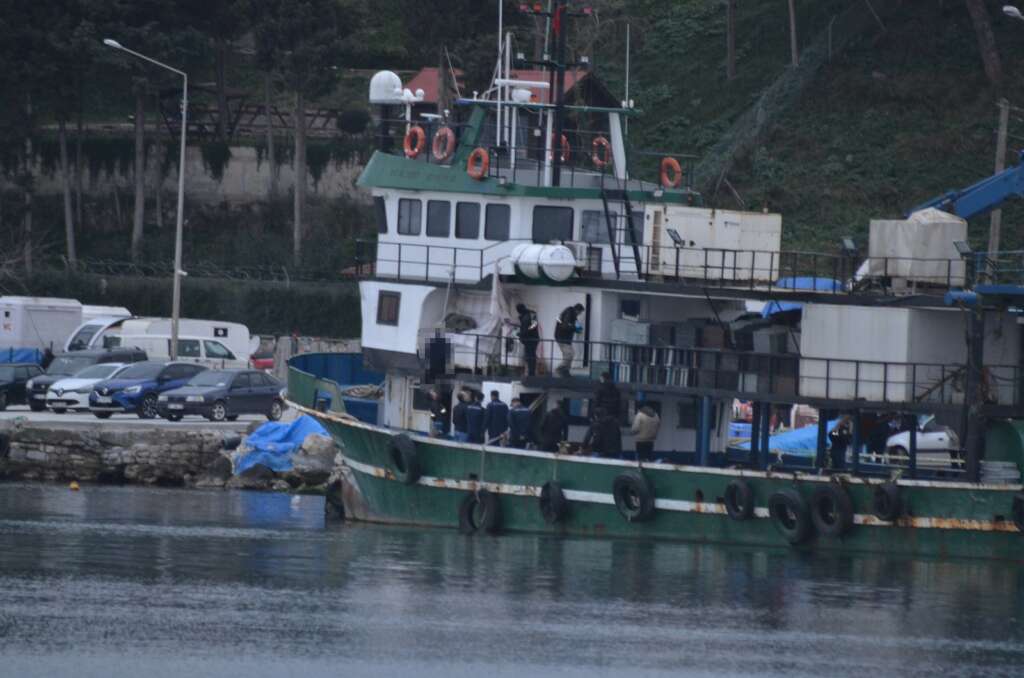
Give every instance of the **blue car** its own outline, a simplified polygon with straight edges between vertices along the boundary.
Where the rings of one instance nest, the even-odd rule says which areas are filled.
[[[207,369],[203,366],[193,363],[144,361],[132,365],[121,372],[114,378],[97,383],[89,397],[89,409],[98,418],[105,419],[116,413],[136,413],[140,418],[147,419],[159,416],[158,400],[160,393],[180,387],[198,373]]]

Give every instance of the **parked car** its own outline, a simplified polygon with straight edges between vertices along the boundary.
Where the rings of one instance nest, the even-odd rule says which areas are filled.
[[[935,422],[934,415],[918,417],[918,428],[916,444],[917,450],[917,462],[919,466],[935,466],[948,467],[953,460],[960,454],[960,441],[955,431],[949,427],[940,425]],[[910,430],[895,433],[886,440],[886,450],[889,455],[906,458],[909,456],[910,442]]]
[[[53,384],[47,391],[46,400],[46,406],[55,413],[61,414],[70,409],[75,410],[89,410],[89,396],[94,389],[95,384],[101,381],[112,378],[129,366],[127,363],[99,363],[85,368],[76,373],[71,377],[61,379]]]
[[[185,386],[166,392],[159,396],[159,409],[161,416],[175,422],[188,414],[201,415],[212,421],[235,420],[242,414],[262,414],[272,421],[279,420],[286,406],[282,396],[283,384],[271,376],[257,370],[208,370],[193,377]]]
[[[26,404],[28,397],[26,383],[34,377],[42,374],[42,369],[38,364],[30,363],[12,363],[8,364],[0,364],[0,411],[5,410],[8,405],[21,404]]]
[[[131,348],[119,348],[110,350],[95,350],[70,352],[57,355],[50,364],[43,375],[32,378],[26,385],[29,397],[29,405],[32,411],[43,411],[46,407],[46,398],[49,388],[58,381],[71,376],[89,366],[102,363],[133,363],[147,360],[145,351]]]
[[[93,391],[89,396],[89,408],[96,417],[103,419],[108,418],[115,413],[136,413],[140,418],[149,419],[157,417],[159,413],[157,408],[158,398],[161,393],[180,387],[197,374],[207,369],[194,363],[145,361],[130,366],[112,378],[96,383]]]

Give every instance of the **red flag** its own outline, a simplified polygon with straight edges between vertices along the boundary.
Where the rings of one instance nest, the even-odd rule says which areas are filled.
[[[562,13],[565,9],[564,6],[559,6],[556,11],[552,24],[553,29],[555,36],[559,36],[561,28],[561,21]]]

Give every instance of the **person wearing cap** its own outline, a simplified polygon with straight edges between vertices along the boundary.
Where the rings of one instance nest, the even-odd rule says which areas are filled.
[[[557,371],[564,377],[568,377],[574,357],[573,341],[576,333],[582,330],[578,325],[578,319],[584,308],[583,304],[578,303],[564,309],[557,319],[554,336],[562,355],[562,360]]]

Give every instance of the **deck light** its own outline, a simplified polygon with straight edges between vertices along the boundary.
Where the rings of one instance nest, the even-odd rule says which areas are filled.
[[[846,236],[841,239],[841,248],[844,254],[852,256],[852,255],[856,255],[857,251],[856,245],[852,238],[848,236]]]

